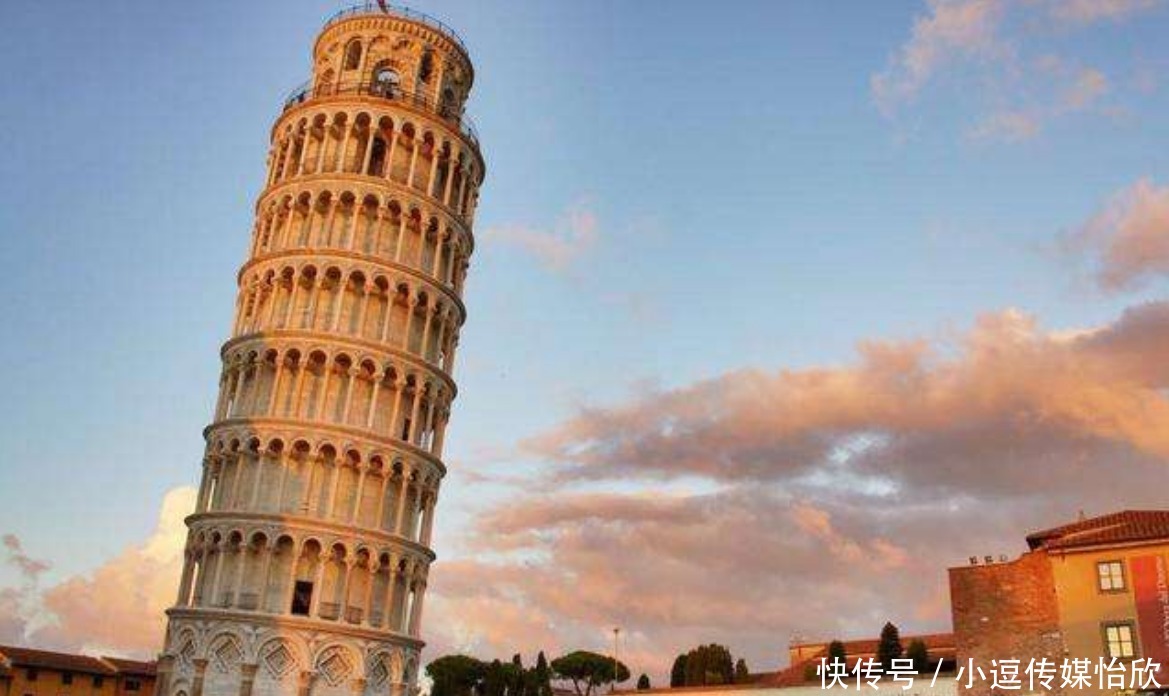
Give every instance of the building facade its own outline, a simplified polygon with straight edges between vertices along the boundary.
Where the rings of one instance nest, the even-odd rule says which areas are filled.
[[[432,554],[430,540],[443,465],[443,440],[456,387],[451,375],[465,310],[461,297],[473,245],[472,220],[485,169],[474,129],[462,113],[475,75],[466,49],[454,30],[427,16],[378,3],[352,7],[329,19],[313,45],[311,79],[288,98],[271,131],[267,180],[257,202],[249,255],[238,275],[239,292],[232,332],[222,350],[223,368],[214,420],[205,430],[206,448],[197,508],[190,518],[186,561],[158,667],[159,696],[351,696],[412,693],[418,671],[423,603]]]
[[[949,570],[953,626],[959,660],[989,667],[993,660],[1048,660],[1059,665],[1068,660],[1086,659],[1097,665],[1100,660],[1126,665],[1143,658],[1165,665],[1156,680],[1169,685],[1169,511],[1124,511],[1078,521],[1028,535],[1028,551],[1012,561],[972,558],[972,564]],[[1092,688],[1076,688],[1075,692],[1103,693],[1113,689],[1101,688],[1102,679],[1093,679]],[[972,692],[990,693],[989,684],[981,684]]]
[[[0,696],[148,696],[153,692],[155,684],[155,663],[107,657],[94,657],[0,645]]]

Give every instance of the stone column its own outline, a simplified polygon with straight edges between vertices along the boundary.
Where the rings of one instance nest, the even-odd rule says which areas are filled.
[[[241,677],[239,692],[239,696],[251,696],[255,677],[258,665],[253,664],[244,663],[240,665]]]
[[[203,696],[203,692],[205,672],[208,664],[208,660],[204,658],[198,658],[193,660],[194,668],[194,675],[192,685],[191,696]]]

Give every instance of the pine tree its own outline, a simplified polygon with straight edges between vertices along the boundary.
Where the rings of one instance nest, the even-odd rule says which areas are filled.
[[[686,685],[687,666],[687,654],[678,654],[671,669],[670,678],[670,685],[672,688],[681,687]]]
[[[906,657],[912,660],[915,671],[920,674],[928,673],[929,667],[929,656],[927,647],[923,641],[919,639],[915,639],[910,641],[906,651]]]
[[[526,671],[523,666],[521,655],[517,653],[513,657],[511,663],[508,667],[506,676],[507,678],[507,696],[524,696]]]
[[[552,696],[551,678],[552,673],[544,652],[539,651],[536,665],[533,670],[534,674],[534,685],[533,696]]]
[[[892,666],[892,660],[901,657],[903,653],[903,649],[900,641],[899,632],[896,626],[891,622],[887,622],[881,631],[877,652],[877,659],[886,671],[890,670]]]
[[[847,653],[846,648],[843,642],[839,640],[832,640],[828,647],[828,661],[830,664],[837,661],[843,663],[847,661]]]

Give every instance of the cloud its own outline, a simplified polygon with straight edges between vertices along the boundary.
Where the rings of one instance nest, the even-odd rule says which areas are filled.
[[[7,534],[0,537],[0,541],[8,554],[7,561],[18,570],[22,578],[27,582],[35,585],[41,575],[51,567],[49,563],[45,561],[34,559],[26,554],[18,537],[12,534]]]
[[[0,590],[0,618],[0,636],[9,641],[46,646],[62,650],[149,657],[161,647],[165,625],[165,610],[173,605],[177,592],[187,530],[183,520],[194,508],[196,489],[185,487],[171,490],[164,499],[156,528],[150,537],[142,543],[128,548],[90,573],[67,578],[43,590],[31,589],[18,596],[13,589]],[[23,556],[18,540],[10,536],[3,539],[15,564],[39,575],[48,565]],[[18,614],[9,614],[13,606],[21,608]]]
[[[911,99],[944,67],[955,60],[976,56],[988,56],[1000,53],[1002,48],[996,35],[1004,6],[1004,0],[929,0],[926,13],[915,18],[910,37],[890,61],[885,71],[871,77],[871,87],[875,100],[884,113],[890,113],[900,104]]]
[[[460,557],[435,566],[427,624],[439,646],[506,655],[512,650],[604,647],[607,626],[621,625],[640,669],[662,677],[675,654],[700,642],[723,641],[758,669],[778,667],[784,639],[796,634],[816,638],[871,636],[890,618],[907,631],[949,629],[945,568],[974,555],[1017,553],[1027,532],[1071,519],[1079,509],[1100,513],[1127,506],[1163,505],[1158,494],[1169,464],[1169,302],[1135,306],[1109,324],[1072,331],[1045,331],[1033,317],[1012,309],[982,316],[967,331],[940,339],[865,342],[851,365],[775,371],[745,369],[670,390],[654,391],[607,408],[588,408],[522,444],[526,453],[555,468],[477,519]]]
[[[535,496],[479,519],[474,545],[480,552],[519,552],[515,559],[494,562],[468,559],[436,565],[428,614],[432,630],[463,637],[458,647],[478,650],[487,655],[540,649],[603,648],[609,627],[621,626],[638,656],[637,669],[662,674],[676,652],[721,637],[760,668],[774,665],[788,631],[796,626],[806,631],[841,629],[858,620],[851,630],[868,630],[872,612],[887,601],[882,595],[911,596],[891,569],[914,566],[910,553],[872,529],[865,531],[843,511],[819,509],[778,492],[737,488],[709,494],[563,493],[540,500]]]
[[[1137,14],[1155,9],[1164,5],[1164,0],[1053,0],[1049,3],[1051,15],[1058,20],[1071,24],[1090,24],[1102,21],[1117,21],[1126,19]]]
[[[1040,331],[1034,319],[1013,310],[984,316],[952,345],[931,345],[923,340],[863,343],[855,366],[771,372],[747,368],[611,409],[590,409],[523,444],[530,453],[562,463],[561,480],[606,478],[613,476],[672,477],[684,472],[717,480],[791,480],[847,460],[856,475],[912,477],[918,485],[933,479],[938,466],[911,468],[886,453],[917,451],[947,443],[963,445],[950,454],[957,477],[966,464],[980,470],[979,480],[962,479],[963,486],[1004,488],[1026,483],[1009,448],[1030,446],[1031,439],[1075,437],[1087,442],[1128,447],[1151,457],[1169,456],[1169,410],[1159,355],[1154,351],[1137,364],[1095,348],[1101,336],[1120,330],[1113,326],[1070,340]],[[1169,312],[1159,303],[1132,310],[1169,339]],[[999,462],[966,461],[957,457],[976,446],[979,459],[998,454]],[[1128,326],[1136,320],[1127,317],[1117,326]],[[846,450],[864,436],[861,448]]]
[[[6,551],[5,562],[15,569],[20,580],[20,587],[0,588],[0,641],[12,642],[21,640],[28,629],[31,615],[35,612],[36,597],[40,578],[51,566],[48,562],[33,558],[25,553],[22,543],[18,537],[12,534],[7,534],[0,537],[0,543]]]
[[[623,629],[623,656],[660,681],[675,654],[701,642],[722,641],[758,670],[779,667],[785,639],[873,636],[887,619],[909,632],[949,628],[945,569],[969,556],[1018,552],[1024,533],[1070,519],[1081,509],[1097,513],[1127,506],[1158,506],[1169,456],[1169,301],[1135,306],[1108,324],[1069,331],[1045,330],[1035,318],[1012,309],[984,315],[963,332],[942,337],[863,342],[848,365],[781,370],[744,369],[673,389],[657,389],[606,408],[585,409],[523,444],[546,468],[474,517],[452,553],[433,568],[424,624],[428,659],[456,649],[490,657],[581,648],[606,649],[614,625]],[[92,572],[37,591],[36,617],[27,613],[26,595],[0,590],[1,631],[20,632],[21,641],[60,647],[150,655],[161,641],[163,611],[174,598],[185,531],[181,520],[193,504],[193,489],[168,494],[153,535]],[[6,542],[12,564],[38,576],[42,567],[15,542]]]
[[[598,239],[596,216],[587,208],[579,204],[568,209],[557,223],[549,229],[531,227],[523,225],[508,225],[489,228],[484,234],[486,239],[519,247],[536,258],[543,266],[553,271],[565,271],[589,252],[595,245]]]
[[[1081,110],[1089,107],[1105,95],[1110,90],[1109,82],[1103,73],[1093,68],[1087,68],[1079,71],[1072,82],[1064,89],[1063,102],[1064,108],[1070,110]]]
[[[1094,113],[1114,115],[1118,108],[1109,104],[1114,87],[1101,67],[1081,64],[1071,52],[1083,50],[1057,44],[1064,54],[1048,52],[1037,55],[1033,46],[1050,46],[1051,26],[1060,26],[1070,35],[1104,21],[1117,21],[1165,5],[1161,0],[928,0],[923,12],[914,18],[909,38],[893,54],[884,70],[870,77],[871,94],[879,111],[891,120],[944,74],[958,86],[963,114],[973,114],[972,122],[964,131],[971,140],[1017,142],[1037,137],[1049,123],[1077,114]],[[977,88],[963,88],[973,83]]]
[[[1063,237],[1062,244],[1065,251],[1085,259],[1092,269],[1097,284],[1103,291],[1114,292],[1138,289],[1154,279],[1169,276],[1169,187],[1158,186],[1150,179],[1143,179],[1118,192],[1087,222]]]
[[[1090,111],[1097,108],[1111,90],[1111,85],[1107,77],[1099,69],[1078,67],[1068,64],[1057,56],[1047,55],[1036,61],[1036,70],[1044,75],[1044,93],[1032,99],[1025,108],[993,112],[971,129],[968,134],[972,140],[985,141],[1018,142],[1031,139],[1041,133],[1048,123],[1075,113]]]
[[[1019,142],[1031,139],[1040,133],[1043,127],[1042,118],[1038,114],[1016,111],[1010,111],[991,114],[984,120],[972,128],[969,134],[972,140],[988,141]]]

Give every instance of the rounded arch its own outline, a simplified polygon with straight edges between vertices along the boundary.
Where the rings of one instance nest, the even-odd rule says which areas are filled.
[[[343,53],[342,64],[342,70],[346,71],[359,69],[363,52],[363,46],[360,38],[352,38],[346,45]]]

